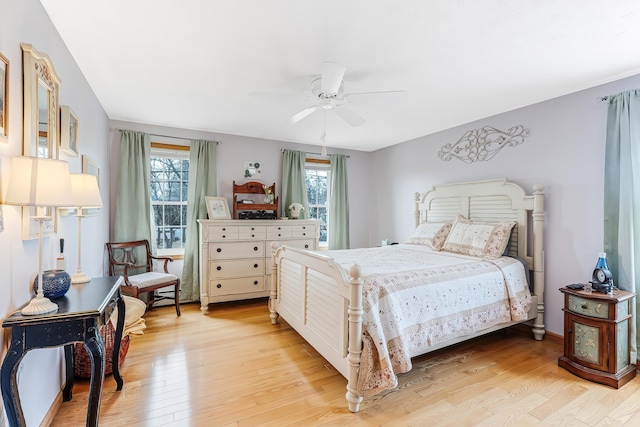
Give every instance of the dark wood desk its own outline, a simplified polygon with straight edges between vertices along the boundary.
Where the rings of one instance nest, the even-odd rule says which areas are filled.
[[[16,377],[19,363],[30,349],[65,346],[66,382],[63,392],[63,401],[71,400],[74,375],[72,345],[76,342],[83,342],[89,353],[92,363],[90,390],[86,422],[86,426],[98,426],[98,421],[105,366],[105,344],[99,332],[101,326],[107,322],[117,304],[118,316],[112,358],[113,374],[117,384],[117,391],[122,389],[124,381],[119,371],[119,357],[125,314],[125,305],[120,293],[121,277],[92,278],[89,283],[72,285],[66,295],[53,300],[59,307],[56,312],[40,315],[26,316],[17,311],[4,320],[2,324],[3,328],[13,328],[9,349],[0,369],[0,384],[5,408],[10,426],[25,426],[25,421],[20,402]]]

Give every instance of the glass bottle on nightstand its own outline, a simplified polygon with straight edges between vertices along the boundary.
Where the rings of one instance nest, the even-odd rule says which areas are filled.
[[[600,252],[599,255],[597,263],[595,267],[595,269],[602,268],[609,270],[609,268],[606,259],[606,253],[604,252]]]

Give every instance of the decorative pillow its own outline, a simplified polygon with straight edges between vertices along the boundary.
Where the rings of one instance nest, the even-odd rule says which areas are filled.
[[[408,243],[425,245],[435,250],[440,251],[450,231],[454,221],[448,221],[446,222],[425,222],[419,225],[409,239]]]
[[[453,224],[450,232],[443,245],[442,250],[459,254],[483,257],[489,259],[498,258],[503,255],[505,249],[508,244],[512,229],[516,223],[515,221],[499,223],[477,222],[473,222],[460,216]]]

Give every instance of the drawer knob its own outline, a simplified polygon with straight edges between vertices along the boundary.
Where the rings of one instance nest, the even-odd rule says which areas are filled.
[[[252,231],[256,229],[254,228],[253,226],[251,229]]]
[[[588,305],[585,303],[580,307],[583,309],[588,309]]]
[[[222,235],[222,238],[226,238],[226,235]]]
[[[217,266],[216,269],[218,271],[222,270],[221,269],[221,266]]]
[[[216,250],[219,254],[222,250],[221,248],[217,248]]]
[[[254,249],[253,247],[254,251],[258,251],[258,247],[254,247]]]
[[[258,268],[258,264],[256,264],[258,263],[254,264],[254,268]]]
[[[258,285],[258,281],[257,280],[253,282],[254,285]]]
[[[221,284],[217,284],[216,288],[217,287],[219,289],[223,286]]]
[[[254,235],[253,233],[251,236],[252,238],[256,236]]]
[[[302,233],[303,236],[306,236],[306,233]]]
[[[307,244],[305,244],[305,249],[308,249],[309,247],[309,245]]]
[[[223,226],[222,231],[226,231],[226,227],[225,229]]]

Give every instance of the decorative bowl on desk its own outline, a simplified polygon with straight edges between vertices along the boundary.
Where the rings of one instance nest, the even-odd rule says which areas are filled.
[[[43,288],[44,296],[48,298],[57,298],[65,295],[69,289],[71,284],[71,277],[66,271],[59,269],[53,270],[46,270],[42,272]],[[35,277],[34,284],[34,295],[37,291],[38,287],[38,276]]]

